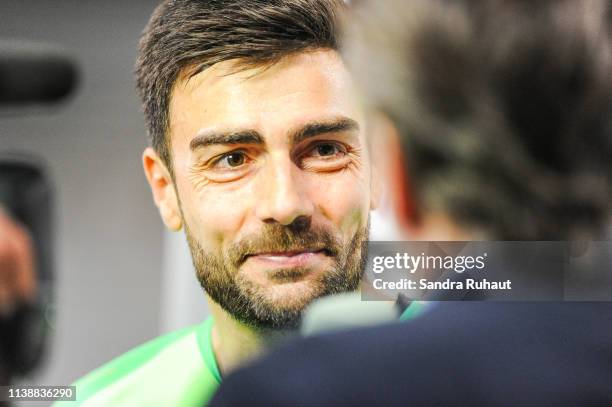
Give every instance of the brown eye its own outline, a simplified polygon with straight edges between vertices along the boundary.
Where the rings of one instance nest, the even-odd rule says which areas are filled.
[[[248,163],[249,158],[245,152],[241,151],[234,151],[223,155],[216,159],[214,163],[214,168],[221,170],[228,170],[238,168]]]
[[[233,167],[237,167],[243,165],[245,162],[245,155],[242,153],[231,153],[225,157],[228,166]]]
[[[236,150],[228,151],[217,156],[204,163],[199,169],[209,181],[216,183],[222,183],[235,181],[243,178],[249,175],[257,166],[257,150],[237,149]]]
[[[332,156],[338,153],[338,149],[339,150],[337,146],[333,144],[318,144],[315,149],[316,153],[320,156]]]
[[[339,170],[347,166],[350,161],[349,151],[347,146],[339,142],[322,141],[310,146],[300,157],[300,163],[302,168],[314,171],[329,172]]]

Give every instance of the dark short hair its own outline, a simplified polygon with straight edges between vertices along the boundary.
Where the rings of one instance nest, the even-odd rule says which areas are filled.
[[[246,67],[260,66],[273,63],[288,55],[313,49],[337,49],[336,24],[336,13],[343,2],[334,0],[165,0],[156,8],[141,38],[136,66],[137,86],[142,99],[145,118],[151,143],[172,172],[170,145],[167,135],[169,124],[168,114],[171,91],[178,76],[184,69],[189,69],[189,75],[194,75],[217,63],[229,60],[238,60]]]
[[[357,7],[355,19],[347,28],[345,58],[373,105],[387,114],[399,128],[417,212],[440,211],[464,227],[481,231],[491,238],[511,240],[552,240],[607,236],[612,208],[612,62],[610,1],[538,0],[388,0]]]

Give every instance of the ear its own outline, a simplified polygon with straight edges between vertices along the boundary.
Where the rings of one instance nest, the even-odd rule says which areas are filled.
[[[410,176],[399,133],[393,122],[386,116],[381,114],[376,116],[376,131],[378,134],[375,140],[381,140],[379,144],[376,161],[380,167],[379,174],[385,179],[389,189],[388,194],[392,209],[396,218],[400,224],[401,228],[409,232],[418,229],[419,225]]]
[[[377,163],[373,161],[371,169],[371,185],[370,206],[370,210],[374,210],[378,208],[382,197],[383,191],[381,179],[381,174]]]
[[[370,194],[370,210],[378,209],[385,193],[384,183],[383,181],[386,177],[386,162],[385,151],[387,147],[386,134],[387,130],[381,118],[379,113],[372,111],[367,124],[368,139],[367,143],[370,151],[371,163]]]
[[[148,182],[152,191],[154,201],[159,210],[162,219],[167,228],[173,231],[179,231],[182,227],[182,219],[173,180],[166,166],[162,161],[153,148],[149,147],[144,150],[142,157],[144,170]]]

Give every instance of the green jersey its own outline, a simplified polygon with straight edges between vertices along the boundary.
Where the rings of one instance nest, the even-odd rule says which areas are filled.
[[[75,383],[77,401],[55,403],[55,407],[140,406],[170,406],[183,407],[194,406],[201,407],[211,399],[221,381],[221,377],[212,348],[211,336],[213,321],[211,317],[202,324],[167,334],[144,344],[126,353],[97,369]]]
[[[78,406],[89,407],[126,406],[131,407],[146,406],[201,407],[211,399],[221,382],[221,377],[213,351],[211,338],[213,319],[209,318],[202,324],[167,334],[144,344],[128,352],[97,369],[75,383],[77,402],[58,402],[53,407],[73,407]],[[421,314],[425,308],[423,303],[413,302],[399,319],[403,321],[411,320]]]

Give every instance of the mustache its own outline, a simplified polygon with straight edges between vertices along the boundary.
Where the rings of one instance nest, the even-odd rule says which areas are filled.
[[[261,232],[247,236],[227,249],[226,254],[229,261],[237,267],[246,261],[248,257],[263,253],[295,252],[312,251],[322,251],[327,255],[331,257],[337,256],[340,252],[342,245],[330,232],[322,228],[317,228],[313,227],[296,229],[290,225],[286,226],[278,224],[270,224],[264,226]]]

